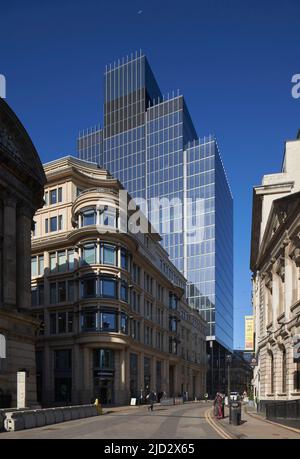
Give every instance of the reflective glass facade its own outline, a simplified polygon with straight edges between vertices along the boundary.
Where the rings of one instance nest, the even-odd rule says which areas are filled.
[[[148,216],[163,238],[163,245],[170,255],[171,260],[188,280],[188,296],[190,305],[198,309],[209,324],[209,339],[216,340],[227,349],[233,349],[233,205],[230,191],[220,156],[216,140],[210,137],[199,140],[182,94],[173,95],[164,100],[145,55],[136,55],[125,61],[118,62],[106,68],[104,79],[104,128],[81,135],[78,140],[78,152],[81,159],[97,162],[120,180],[133,198],[145,198],[148,203]],[[166,198],[174,200],[167,217],[163,222],[159,217],[164,206],[162,201],[159,209],[151,208],[151,198]],[[198,227],[199,233],[196,238],[189,238],[189,228],[193,225]],[[190,207],[189,200],[199,201],[200,205]],[[170,224],[166,233],[163,227],[166,223]],[[183,213],[185,219],[180,218]]]

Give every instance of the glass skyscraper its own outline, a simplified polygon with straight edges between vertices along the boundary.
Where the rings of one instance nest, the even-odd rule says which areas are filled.
[[[208,340],[212,365],[213,386],[224,384],[225,370],[222,362],[226,350],[233,350],[233,201],[216,140],[210,136],[199,140],[183,96],[179,94],[163,97],[146,57],[140,53],[106,67],[104,78],[104,125],[102,129],[98,128],[81,132],[77,144],[79,158],[98,163],[120,180],[131,196],[137,200],[142,198],[148,201],[148,216],[163,238],[162,242],[172,261],[188,280],[188,297],[190,305],[199,310],[209,324]],[[152,206],[153,198],[166,198],[174,203],[168,215],[169,230],[164,232],[166,221],[159,218],[164,208],[164,201],[158,211]],[[198,229],[198,237],[190,237],[189,229],[192,225]],[[195,201],[199,202],[200,206],[195,206]]]

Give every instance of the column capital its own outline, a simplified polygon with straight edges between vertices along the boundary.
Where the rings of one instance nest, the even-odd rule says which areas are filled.
[[[26,217],[31,220],[33,219],[34,214],[34,210],[28,205],[24,202],[20,201],[17,206],[17,216],[22,216]]]
[[[5,190],[3,194],[3,206],[5,207],[9,207],[16,208],[18,199],[16,195],[10,191],[9,190]]]

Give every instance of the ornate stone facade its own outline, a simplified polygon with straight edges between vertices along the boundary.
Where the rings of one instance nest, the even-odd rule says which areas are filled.
[[[255,349],[258,366],[254,369],[254,384],[256,397],[264,404],[269,400],[286,400],[300,397],[300,363],[295,362],[293,357],[294,347],[293,341],[295,335],[300,335],[300,191],[300,139],[286,143],[282,173],[264,177],[262,186],[254,188],[251,257],[251,268],[253,272],[253,289],[252,298],[255,320]]]
[[[32,318],[30,309],[31,303],[30,281],[31,235],[33,216],[36,210],[43,205],[43,188],[45,181],[45,175],[37,153],[28,135],[18,119],[3,99],[0,99],[0,334],[4,336],[6,351],[6,358],[0,359],[0,399],[7,400],[6,394],[10,397],[13,406],[16,402],[17,370],[26,369],[28,376],[28,391],[27,395],[28,403],[32,405],[36,404],[36,379],[34,342],[35,338],[36,321]]]
[[[99,397],[102,403],[128,404],[131,397],[138,398],[151,390],[176,396],[186,391],[190,399],[206,392],[206,324],[198,312],[188,307],[185,296],[186,280],[170,261],[166,252],[159,243],[160,237],[157,233],[137,234],[122,232],[122,209],[119,199],[120,183],[94,164],[68,157],[48,163],[44,166],[47,178],[45,190],[45,206],[35,214],[35,231],[32,241],[32,307],[41,324],[37,345],[38,379],[38,389],[39,399],[43,405],[57,405],[65,403],[89,403],[93,397]]]

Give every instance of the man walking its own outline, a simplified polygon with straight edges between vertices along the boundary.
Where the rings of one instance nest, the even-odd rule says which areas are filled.
[[[153,407],[156,399],[156,396],[154,392],[152,390],[148,396],[149,404],[148,410],[149,410],[153,411]]]

